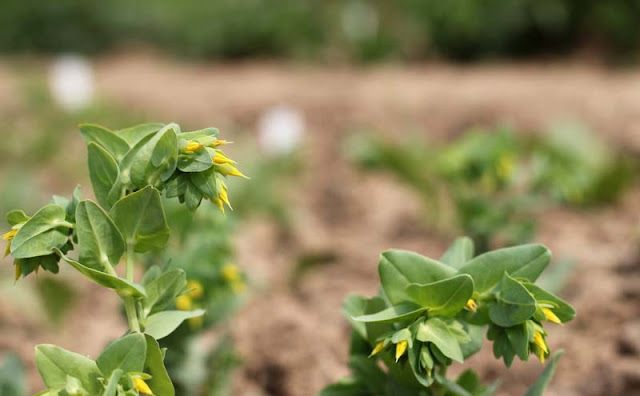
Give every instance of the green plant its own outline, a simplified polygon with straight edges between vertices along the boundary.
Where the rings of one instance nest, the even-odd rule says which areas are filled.
[[[551,254],[543,245],[524,245],[491,251],[474,257],[474,246],[469,238],[458,238],[438,261],[408,251],[390,250],[381,253],[378,269],[381,285],[380,295],[370,298],[352,294],[346,299],[343,310],[353,329],[349,362],[353,375],[324,389],[320,395],[388,395],[463,396],[492,394],[498,384],[487,387],[479,383],[477,374],[469,369],[454,381],[446,377],[447,368],[454,362],[462,363],[481,349],[485,337],[492,342],[494,355],[510,367],[515,357],[526,361],[532,353],[543,363],[550,354],[545,326],[547,322],[561,324],[572,320],[576,313],[569,304],[534,283],[550,262]],[[528,392],[528,396],[541,395],[555,368],[559,353]]]
[[[169,309],[180,295],[191,293],[183,270],[148,270],[140,282],[136,283],[134,267],[139,254],[164,248],[170,233],[162,204],[161,191],[168,198],[176,198],[194,212],[203,199],[210,200],[222,210],[229,204],[224,178],[228,176],[244,176],[219,148],[228,142],[218,139],[218,130],[211,128],[183,133],[177,124],[144,124],[121,130],[111,130],[97,125],[83,124],[80,129],[87,142],[89,173],[94,194],[99,202],[81,198],[78,188],[70,200],[58,197],[31,216],[20,210],[11,211],[6,215],[11,228],[2,238],[9,241],[6,252],[13,256],[17,280],[41,268],[56,274],[61,259],[96,284],[114,290],[123,302],[130,332],[106,347],[96,361],[53,345],[36,346],[36,364],[47,389],[38,395],[86,395],[119,396],[145,394],[174,395],[175,391],[164,365],[164,352],[156,341],[169,335],[185,320],[202,316],[206,311],[199,309],[185,311]],[[115,268],[124,260],[124,276],[119,275]],[[76,259],[68,255],[73,250],[78,251]]]
[[[232,345],[228,339],[223,340],[226,345],[222,347],[215,345],[208,349],[202,346],[203,339],[214,326],[217,332],[225,331],[223,322],[244,300],[247,294],[247,280],[243,270],[233,263],[233,254],[230,238],[233,232],[233,219],[222,214],[211,206],[200,209],[197,216],[190,216],[183,206],[169,201],[166,205],[167,220],[174,233],[174,237],[166,250],[157,256],[148,256],[148,271],[160,271],[160,264],[165,265],[168,270],[183,270],[186,276],[188,292],[177,297],[174,303],[175,308],[182,311],[190,311],[194,309],[206,309],[207,316],[192,318],[184,322],[171,334],[160,341],[161,347],[167,348],[165,365],[176,387],[176,393],[184,396],[206,394],[213,388],[223,387],[223,383],[228,382],[224,374],[229,373],[235,364],[224,370],[220,366],[215,374],[217,381],[208,381],[213,371],[207,370],[208,360],[224,362],[224,356],[231,354]]]

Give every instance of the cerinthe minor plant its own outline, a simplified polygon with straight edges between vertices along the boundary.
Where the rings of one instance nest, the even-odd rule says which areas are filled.
[[[218,139],[218,129],[211,128],[183,133],[177,123],[166,124],[146,124],[115,131],[100,126],[87,124],[81,125],[81,131],[88,143],[88,165],[91,182],[97,203],[88,199],[82,200],[77,188],[71,200],[55,196],[51,202],[31,216],[18,209],[6,214],[11,230],[2,236],[8,241],[6,253],[13,255],[16,280],[42,268],[56,274],[60,258],[98,285],[114,290],[123,302],[129,326],[129,333],[112,343],[94,360],[53,345],[36,346],[36,364],[47,389],[37,395],[80,396],[123,396],[144,395],[173,396],[176,392],[164,366],[164,352],[156,341],[170,334],[185,320],[203,315],[204,310],[171,310],[178,296],[191,293],[183,270],[148,271],[140,281],[135,279],[136,254],[163,248],[170,237],[160,194],[172,199],[176,197],[194,211],[205,198],[224,211],[224,205],[230,206],[224,179],[229,176],[244,177],[234,162],[219,149],[228,142]],[[116,270],[119,265],[124,268],[122,277]],[[77,252],[76,258],[69,257],[72,250]]]
[[[381,283],[380,295],[370,298],[354,295],[345,300],[344,311],[353,328],[349,362],[353,375],[322,390],[321,396],[375,395],[436,396],[487,396],[493,393],[497,384],[488,387],[481,385],[474,371],[468,370],[455,380],[446,377],[447,368],[455,362],[462,363],[481,349],[485,337],[493,343],[493,353],[510,367],[515,357],[525,361],[534,354],[543,364],[550,354],[547,325],[560,325],[573,319],[576,313],[569,304],[534,283],[550,262],[551,254],[545,246],[535,244],[523,245],[491,251],[474,257],[474,246],[469,238],[459,238],[438,261],[408,251],[390,250],[381,253],[378,269]],[[560,352],[554,356],[539,378],[527,392],[525,396],[541,396],[555,369]]]

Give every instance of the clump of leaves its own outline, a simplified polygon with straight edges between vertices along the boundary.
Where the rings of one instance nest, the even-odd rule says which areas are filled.
[[[124,304],[130,332],[107,347],[96,360],[50,345],[36,346],[36,364],[47,389],[38,395],[120,396],[131,395],[175,395],[175,390],[164,365],[164,354],[157,341],[171,334],[183,321],[202,316],[205,311],[201,309],[173,309],[176,299],[191,292],[184,271],[170,268],[147,272],[140,283],[136,283],[134,268],[138,253],[146,253],[164,248],[170,234],[161,197],[176,198],[193,212],[207,198],[224,212],[224,205],[229,205],[225,178],[229,176],[244,176],[220,148],[228,142],[218,139],[218,130],[211,128],[184,133],[177,124],[144,124],[121,130],[114,130],[91,124],[81,125],[81,131],[87,142],[89,173],[94,194],[98,202],[82,198],[78,188],[70,199],[54,197],[52,201],[31,216],[20,210],[10,211],[6,217],[12,229],[2,237],[8,241],[6,253],[13,255],[16,272],[16,280],[41,269],[57,274],[61,259],[97,285],[114,290]],[[124,277],[115,271],[121,260],[125,262]],[[72,251],[77,252],[77,259],[70,256]]]
[[[571,321],[575,315],[573,308],[563,300],[538,286],[535,282],[550,262],[551,254],[543,245],[524,245],[491,251],[474,257],[474,247],[470,238],[457,239],[438,261],[408,251],[390,250],[381,253],[378,269],[381,285],[379,295],[371,298],[355,295],[348,296],[343,309],[353,328],[349,364],[352,370],[351,376],[324,389],[320,395],[450,395],[463,396],[492,394],[498,385],[482,386],[473,370],[468,370],[455,380],[446,377],[447,368],[454,363],[463,363],[481,349],[486,337],[493,345],[494,356],[510,367],[515,357],[525,361],[534,354],[543,364],[552,352],[546,340],[548,333],[545,327],[550,323],[561,324]],[[548,368],[527,395],[541,395],[555,368],[559,354],[555,354]]]

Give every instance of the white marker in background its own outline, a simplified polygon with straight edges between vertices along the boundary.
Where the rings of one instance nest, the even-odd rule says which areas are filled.
[[[53,100],[66,111],[77,111],[87,107],[91,104],[94,94],[94,78],[92,66],[86,58],[79,55],[63,55],[55,59],[49,70],[49,87]]]
[[[304,117],[300,111],[292,107],[284,105],[278,105],[268,109],[263,113],[258,121],[259,142],[262,149],[269,155],[285,155],[295,150],[300,144],[306,129]]]

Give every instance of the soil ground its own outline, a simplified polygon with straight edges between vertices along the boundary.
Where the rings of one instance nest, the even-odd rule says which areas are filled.
[[[290,193],[293,234],[285,240],[271,223],[257,219],[241,224],[236,242],[239,263],[252,274],[256,286],[253,297],[232,320],[230,326],[245,364],[234,380],[234,394],[308,396],[348,373],[346,365],[349,328],[339,309],[348,293],[375,294],[377,285],[377,254],[390,247],[410,249],[431,257],[439,257],[451,239],[420,225],[420,204],[412,193],[390,177],[358,173],[341,155],[341,144],[351,129],[365,127],[399,140],[410,130],[436,140],[452,139],[468,126],[508,122],[524,130],[537,130],[561,119],[577,119],[592,128],[608,142],[635,153],[640,152],[640,70],[611,71],[595,66],[572,64],[496,64],[462,67],[443,65],[400,66],[390,65],[362,69],[313,67],[295,64],[185,65],[149,56],[126,55],[97,60],[98,91],[111,101],[162,117],[161,121],[187,121],[191,125],[214,125],[222,128],[252,130],[261,112],[272,105],[289,104],[303,112],[309,128],[303,150],[304,165],[300,181]],[[640,188],[634,187],[614,206],[588,211],[550,210],[540,215],[536,240],[549,246],[557,257],[574,257],[577,266],[562,295],[576,307],[579,317],[572,323],[551,329],[551,347],[567,351],[547,395],[640,395],[640,257],[637,238],[640,221]],[[39,334],[32,322],[0,302],[1,314],[14,322],[1,322],[1,344],[19,346],[22,356],[29,359],[33,342],[54,342],[79,352],[95,355],[100,347],[83,341],[81,334],[103,330],[105,341],[114,334],[113,318],[117,316],[117,304],[88,285],[86,296],[72,316],[73,328],[54,337]],[[487,381],[503,377],[500,395],[520,395],[542,369],[537,362],[516,363],[509,372],[486,349],[470,362]],[[329,263],[313,269],[292,286],[290,276],[295,257],[308,253],[329,252],[334,257]],[[0,98],[11,98],[6,71],[0,70]]]

